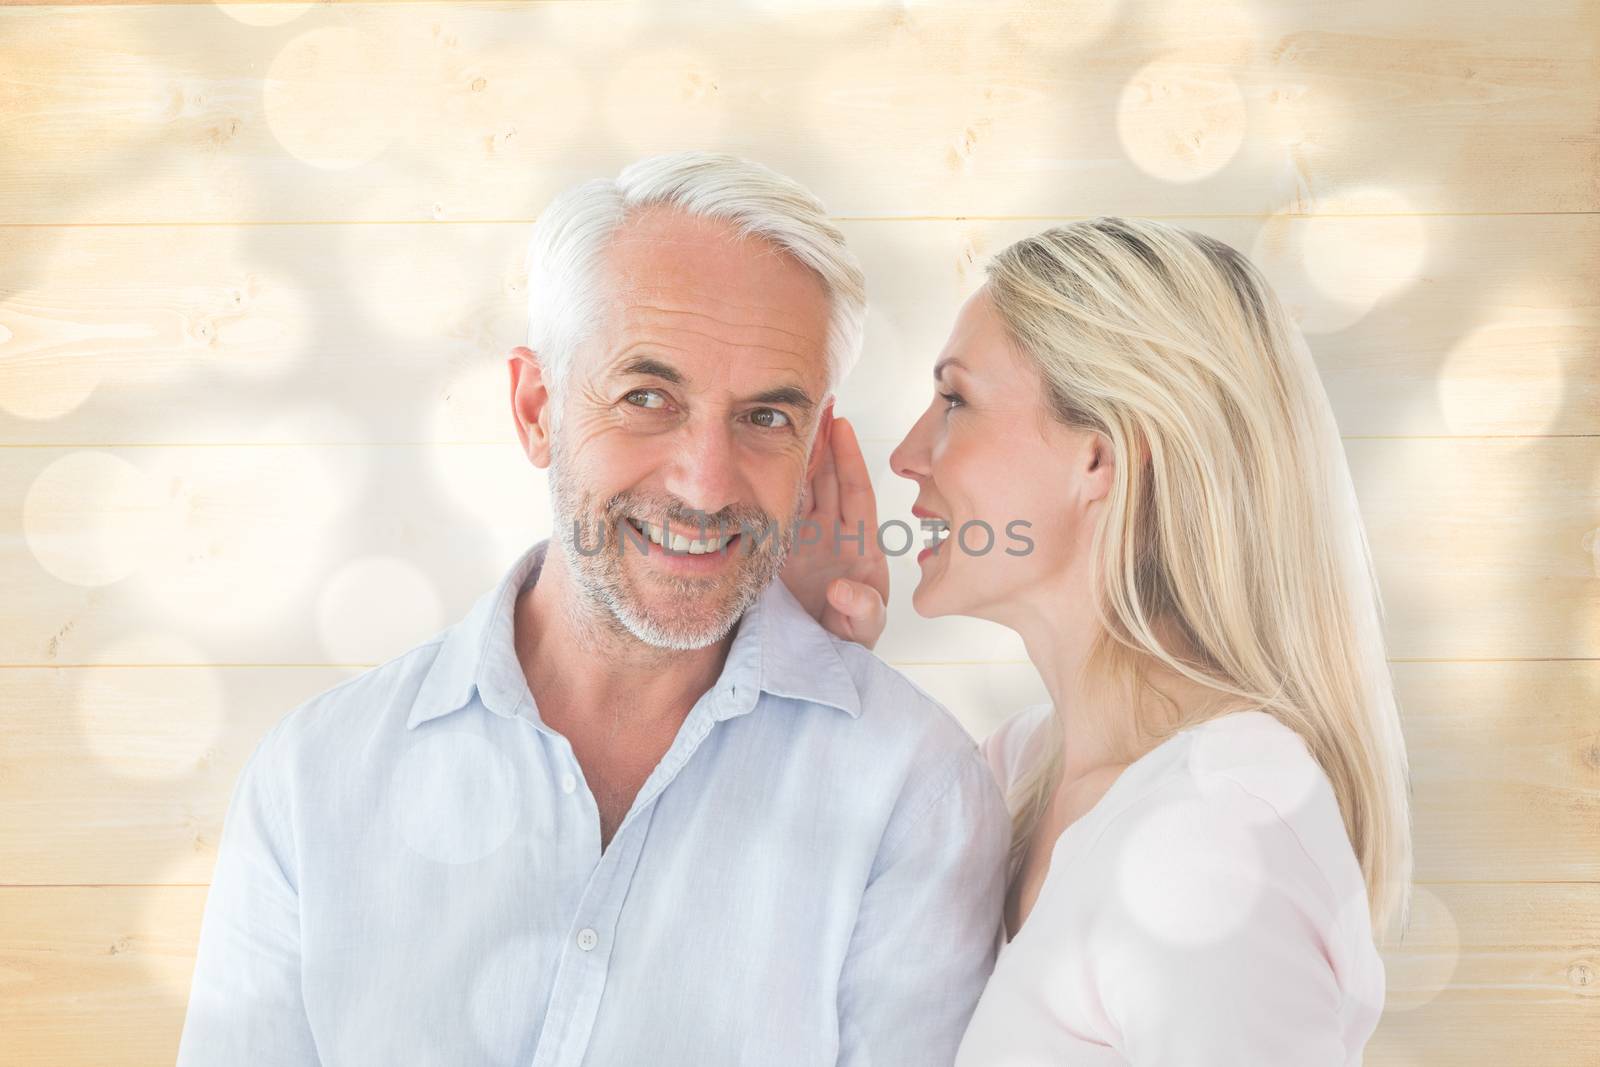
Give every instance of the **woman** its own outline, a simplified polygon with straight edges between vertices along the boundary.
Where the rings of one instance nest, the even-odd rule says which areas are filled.
[[[960,1048],[957,1064],[1357,1064],[1383,1006],[1384,974],[1373,936],[1406,907],[1410,867],[1405,751],[1381,640],[1379,608],[1362,526],[1330,407],[1303,339],[1258,271],[1231,247],[1197,233],[1152,221],[1100,218],[1046,230],[998,253],[935,364],[935,397],[890,458],[894,472],[917,483],[916,516],[949,532],[919,558],[918,613],[986,618],[1017,631],[1051,699],[1004,722],[983,744],[1015,816],[1000,956]],[[838,635],[873,645],[883,626],[888,571],[881,555],[859,556],[805,549],[784,571],[788,585]],[[836,419],[829,456],[813,484],[812,520],[877,525],[869,481],[852,431]]]

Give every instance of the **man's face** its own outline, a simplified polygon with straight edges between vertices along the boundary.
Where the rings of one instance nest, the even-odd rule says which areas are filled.
[[[782,568],[810,470],[826,386],[827,297],[816,275],[763,239],[738,237],[730,225],[654,208],[621,227],[608,249],[606,309],[591,336],[575,353],[560,397],[561,413],[552,443],[550,480],[557,528],[574,578],[585,599],[648,645],[681,649],[704,647],[722,638]]]

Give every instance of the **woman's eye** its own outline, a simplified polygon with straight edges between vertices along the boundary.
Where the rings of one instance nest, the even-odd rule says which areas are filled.
[[[963,398],[958,394],[952,392],[948,393],[942,392],[938,394],[946,403],[946,411],[965,404]]]
[[[655,410],[665,406],[665,397],[658,390],[650,389],[637,389],[625,395],[626,402],[634,406],[644,408],[648,410]]]
[[[751,418],[754,423],[762,428],[775,429],[787,427],[792,422],[786,413],[770,408],[762,408],[752,413]]]

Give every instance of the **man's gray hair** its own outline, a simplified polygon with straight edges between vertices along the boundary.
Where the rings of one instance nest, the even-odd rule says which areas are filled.
[[[830,308],[827,359],[827,387],[830,394],[853,367],[860,355],[865,314],[865,284],[862,269],[818,199],[800,184],[756,162],[728,154],[688,151],[645,157],[624,168],[615,179],[593,179],[558,193],[534,224],[527,257],[529,326],[528,344],[538,355],[554,395],[564,386],[574,350],[592,331],[607,291],[599,274],[608,239],[634,212],[653,205],[672,205],[691,215],[731,222],[740,234],[766,237],[819,276],[827,292]]]

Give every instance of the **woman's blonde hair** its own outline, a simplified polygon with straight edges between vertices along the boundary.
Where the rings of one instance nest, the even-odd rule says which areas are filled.
[[[987,267],[987,290],[1014,346],[1039,369],[1051,414],[1066,425],[1100,432],[1114,449],[1116,478],[1093,543],[1099,632],[1086,672],[1125,683],[1136,707],[1144,707],[1146,668],[1158,663],[1236,702],[1268,712],[1301,736],[1329,777],[1366,884],[1373,929],[1379,935],[1408,910],[1411,863],[1406,754],[1382,639],[1380,599],[1345,457],[1327,397],[1302,335],[1258,269],[1232,247],[1199,233],[1150,220],[1101,217],[1047,230],[1004,248]],[[1012,787],[1014,873],[1060,777],[1062,736],[1054,713],[1037,740],[1041,754]],[[1174,710],[1166,715],[1140,713],[1128,751],[1132,754],[1220,712]],[[1175,654],[1157,637],[1158,624],[1182,637],[1188,654]]]

